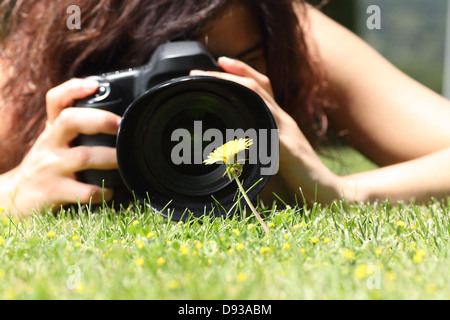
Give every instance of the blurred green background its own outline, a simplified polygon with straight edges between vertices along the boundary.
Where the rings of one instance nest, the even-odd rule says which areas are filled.
[[[359,35],[391,62],[407,74],[438,93],[443,93],[444,79],[444,66],[447,13],[448,0],[330,0],[328,4],[323,7],[324,12]],[[381,29],[370,30],[366,24],[371,14],[367,14],[367,8],[371,5],[378,5],[381,10]],[[309,3],[316,4],[321,0],[316,0]]]

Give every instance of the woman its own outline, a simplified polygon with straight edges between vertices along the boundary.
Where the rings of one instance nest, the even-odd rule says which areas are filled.
[[[93,94],[97,88],[97,82],[75,79],[88,75],[143,65],[159,43],[171,40],[194,39],[204,43],[225,72],[209,72],[205,74],[241,83],[260,94],[274,115],[280,134],[280,170],[263,193],[266,198],[273,191],[287,200],[297,194],[326,203],[344,197],[349,201],[370,201],[378,199],[427,201],[432,196],[444,197],[450,192],[450,127],[450,103],[446,100],[401,73],[354,35],[302,1],[289,0],[146,1],[80,1],[76,3],[81,10],[81,30],[68,30],[66,8],[74,3],[47,1],[3,1],[3,12],[12,12],[1,18],[10,28],[3,27],[3,42],[0,61],[1,150],[0,203],[11,214],[26,215],[35,210],[77,202],[86,203],[111,199],[114,191],[78,182],[74,173],[87,169],[116,169],[115,149],[103,147],[71,146],[71,141],[80,134],[116,134],[121,118],[107,111],[71,108],[73,101]],[[327,128],[336,132],[346,132],[347,141],[382,168],[372,171],[341,177],[334,174],[320,161],[313,147],[320,142]],[[192,70],[193,75],[206,72]]]

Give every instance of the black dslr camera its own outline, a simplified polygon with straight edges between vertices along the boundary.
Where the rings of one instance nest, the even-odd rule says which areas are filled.
[[[92,96],[77,102],[75,106],[108,110],[124,117],[117,137],[105,135],[80,136],[75,144],[91,146],[98,145],[116,147],[119,170],[90,170],[79,173],[79,181],[107,187],[117,187],[124,184],[135,196],[166,216],[171,215],[176,221],[191,214],[198,217],[213,211],[216,216],[226,215],[235,204],[238,196],[236,184],[224,176],[225,164],[209,165],[202,164],[207,146],[211,152],[212,138],[206,133],[217,132],[222,133],[224,138],[232,129],[236,132],[256,132],[256,140],[260,131],[277,129],[273,117],[262,99],[253,91],[236,83],[212,77],[188,76],[191,69],[220,70],[215,60],[200,43],[192,41],[180,41],[163,44],[155,51],[148,64],[138,68],[89,77],[99,82],[99,90]],[[257,156],[252,163],[244,163],[241,178],[250,198],[254,198],[268,182],[269,175],[261,175],[262,164]],[[264,151],[278,154],[278,150],[271,150],[270,139],[265,139]],[[214,141],[216,148],[228,141]],[[261,147],[262,141],[254,141],[256,147]]]

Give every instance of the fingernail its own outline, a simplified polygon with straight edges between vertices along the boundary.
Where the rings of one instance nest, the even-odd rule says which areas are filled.
[[[191,70],[190,75],[193,76],[205,76],[209,74],[205,71],[201,70]]]
[[[82,83],[82,88],[88,91],[91,91],[97,89],[99,85],[98,81],[89,79],[84,79]]]
[[[218,59],[218,60],[225,63],[233,63],[235,60],[231,58],[224,56],[223,56]]]

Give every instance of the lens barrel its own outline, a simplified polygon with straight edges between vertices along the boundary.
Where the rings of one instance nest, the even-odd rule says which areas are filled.
[[[248,133],[250,129],[258,134],[262,130],[270,131],[276,128],[273,117],[261,97],[251,90],[234,82],[212,77],[192,77],[188,76],[171,80],[152,88],[137,99],[128,107],[124,114],[117,138],[117,155],[121,177],[127,187],[140,199],[165,216],[170,216],[176,220],[185,219],[191,214],[198,217],[211,212],[216,216],[223,216],[232,213],[230,209],[239,207],[235,204],[239,198],[236,184],[223,175],[225,171],[225,164],[205,165],[203,161],[211,146],[219,146],[226,142],[227,133],[232,131]],[[255,198],[267,183],[270,177],[261,175],[262,164],[258,156],[257,161],[244,163],[241,180],[251,199]],[[254,148],[262,147],[272,153],[279,150],[271,150],[270,139],[265,139],[267,145],[261,146],[261,140],[257,138]],[[223,141],[211,141],[208,132],[222,132]],[[242,200],[241,206],[246,206]]]

